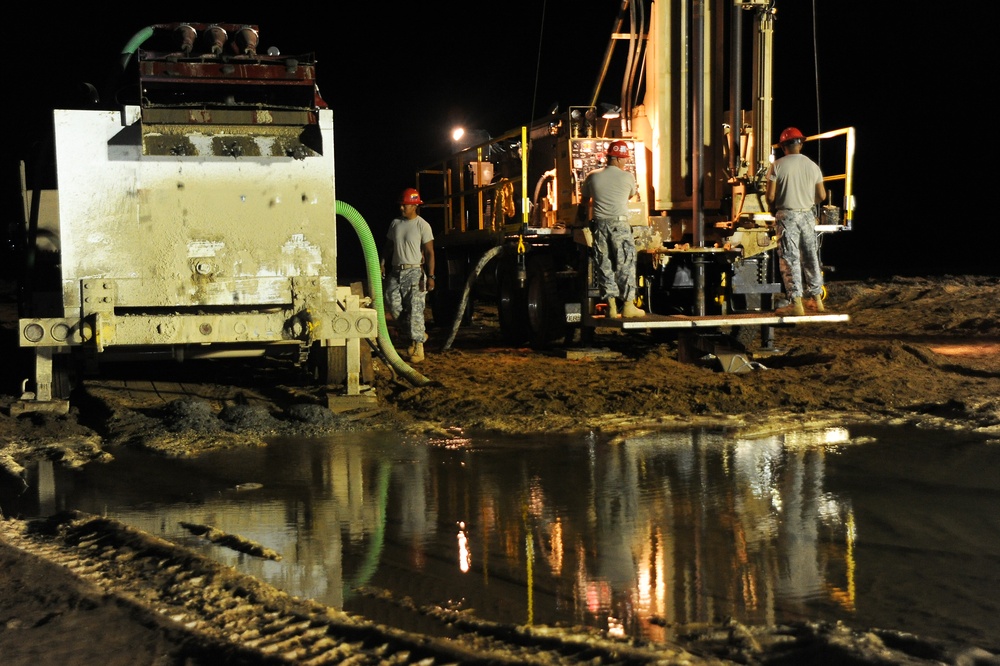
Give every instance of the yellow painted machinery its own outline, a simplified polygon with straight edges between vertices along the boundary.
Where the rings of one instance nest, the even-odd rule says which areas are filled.
[[[557,110],[496,137],[480,136],[444,160],[420,169],[415,177],[426,204],[422,212],[438,229],[438,275],[434,309],[447,317],[456,312],[473,271],[478,271],[471,297],[496,299],[503,333],[510,343],[544,345],[579,334],[588,339],[601,328],[672,333],[680,337],[682,355],[693,359],[705,351],[733,355],[749,348],[772,349],[774,328],[804,323],[847,321],[847,315],[827,313],[785,318],[773,312],[783,289],[777,268],[774,220],[764,201],[765,175],[774,155],[772,117],[772,50],[775,0],[622,0],[603,66],[592,93],[577,106]],[[636,177],[639,193],[629,204],[629,218],[638,251],[639,305],[649,313],[641,319],[605,318],[593,284],[592,250],[579,213],[581,184],[589,173],[605,164],[605,150],[615,140],[625,140],[631,149],[629,169]],[[806,152],[824,145],[824,173],[831,200],[817,207],[817,234],[849,231],[854,222],[853,165],[855,136],[851,127],[807,137]],[[610,62],[625,53],[620,98],[614,103],[598,102]]]

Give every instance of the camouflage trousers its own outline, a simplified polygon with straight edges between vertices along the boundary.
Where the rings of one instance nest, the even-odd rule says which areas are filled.
[[[595,262],[594,282],[602,299],[618,297],[626,301],[634,300],[636,293],[636,247],[631,227],[627,221],[594,218],[592,227]]]
[[[781,210],[776,213],[775,222],[777,231],[779,266],[787,297],[790,299],[822,295],[823,281],[816,230],[815,229],[816,219],[812,210],[801,211]]]
[[[407,268],[390,272],[386,277],[384,285],[384,297],[386,306],[401,334],[413,342],[426,342],[425,325],[425,312],[426,292],[424,288],[424,276],[422,268]]]

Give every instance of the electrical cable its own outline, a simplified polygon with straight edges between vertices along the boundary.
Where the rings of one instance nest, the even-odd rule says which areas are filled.
[[[542,7],[538,45],[538,53],[536,61],[536,71],[530,113],[528,117],[534,119],[537,99],[537,93],[540,76],[539,75],[541,64],[542,47],[544,34],[545,22],[545,15],[547,2],[543,0]]]
[[[815,91],[816,103],[816,122],[817,134],[822,134],[821,114],[819,74],[819,66],[818,59],[819,55],[818,40],[818,33],[816,21],[816,0],[812,0],[812,24],[813,34],[814,68]],[[822,160],[821,156],[822,148],[822,142],[817,142],[817,162],[822,166]]]

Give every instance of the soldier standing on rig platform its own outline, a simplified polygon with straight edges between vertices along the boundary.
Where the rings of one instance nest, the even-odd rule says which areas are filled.
[[[624,141],[619,140],[610,144],[607,150],[608,160],[607,166],[591,172],[584,182],[582,188],[581,211],[586,210],[588,201],[592,202],[592,213],[591,224],[596,264],[595,280],[602,299],[608,300],[608,318],[628,317],[642,317],[646,314],[634,304],[637,291],[636,278],[636,252],[635,241],[628,220],[628,201],[637,194],[637,185],[634,176],[625,168],[629,157],[629,147]],[[619,299],[624,303],[620,311],[617,303]]]
[[[797,128],[791,126],[780,133],[779,141],[784,155],[772,164],[767,175],[766,197],[770,210],[775,211],[775,224],[777,232],[779,265],[789,304],[775,310],[775,314],[803,316],[807,309],[818,313],[825,310],[822,299],[823,281],[816,231],[816,204],[821,203],[827,196],[820,167],[801,152],[805,138]],[[810,297],[803,301],[804,293]]]

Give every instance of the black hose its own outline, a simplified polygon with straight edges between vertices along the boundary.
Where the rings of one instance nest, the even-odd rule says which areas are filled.
[[[451,346],[455,338],[466,309],[471,291],[472,286],[480,273],[489,261],[500,254],[504,248],[502,244],[487,251],[479,260],[473,270],[467,278],[462,297],[456,316],[453,322],[451,332],[442,349],[443,351],[447,351]]]

